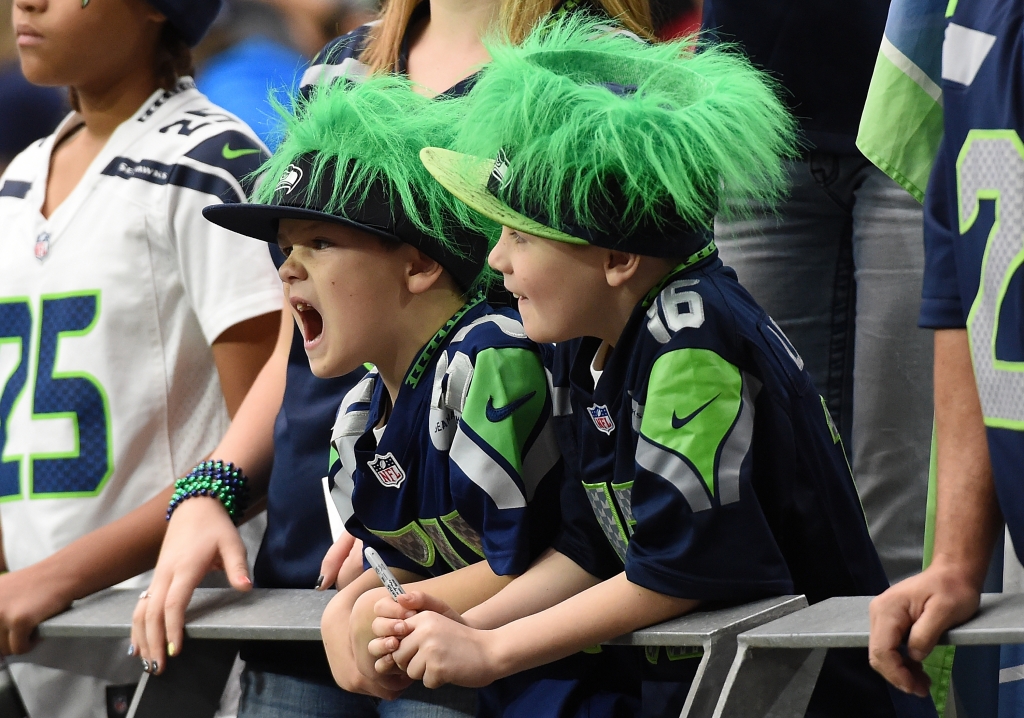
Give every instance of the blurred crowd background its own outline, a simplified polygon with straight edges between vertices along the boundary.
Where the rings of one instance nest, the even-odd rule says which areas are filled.
[[[331,40],[375,18],[381,0],[227,0],[215,25],[194,53],[197,85],[212,101],[234,113],[251,126],[271,147],[275,144],[275,115],[267,99],[272,90],[285,103],[311,59]],[[69,110],[65,88],[38,88],[28,83],[21,74],[11,21],[11,4],[16,0],[0,0],[0,173],[14,156],[34,141],[50,134]],[[651,0],[656,24],[662,37],[676,37],[699,30],[702,0]]]

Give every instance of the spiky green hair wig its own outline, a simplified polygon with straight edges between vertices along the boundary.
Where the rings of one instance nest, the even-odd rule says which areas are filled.
[[[455,147],[462,156],[429,150],[422,156],[434,175],[464,200],[497,221],[516,226],[479,192],[482,177],[489,175],[487,192],[515,214],[535,221],[532,230],[550,227],[549,238],[616,246],[659,256],[681,256],[671,237],[690,232],[689,244],[709,241],[708,230],[725,197],[777,201],[786,189],[782,158],[794,152],[794,122],[777,98],[773,83],[734,50],[704,46],[694,53],[692,40],[647,45],[598,21],[575,14],[541,25],[520,46],[491,42],[487,45],[493,59],[468,96],[459,102],[465,106]],[[492,172],[482,172],[483,161],[470,158],[488,158]]]
[[[413,244],[450,271],[466,290],[483,280],[489,241],[496,235],[496,225],[454,199],[436,183],[417,158],[421,148],[452,145],[457,108],[442,101],[433,101],[414,92],[408,79],[380,74],[359,82],[340,82],[315,88],[306,98],[296,97],[291,111],[277,105],[284,122],[284,139],[270,159],[257,172],[262,176],[252,202],[282,208],[314,210],[348,224]]]

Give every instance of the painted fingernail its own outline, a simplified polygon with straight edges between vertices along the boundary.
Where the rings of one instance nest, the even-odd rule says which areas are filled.
[[[314,587],[315,590],[320,590],[322,586],[325,579],[325,577],[322,573],[318,578]]]
[[[151,672],[150,671],[150,667],[149,662],[145,659],[141,659],[142,667],[143,671],[147,673]]]
[[[168,655],[173,657],[176,653],[176,647],[174,642],[169,642],[167,646],[167,651]]]
[[[155,674],[159,672],[159,665],[158,661],[154,660],[150,664],[151,673]]]
[[[127,655],[130,657],[134,656],[136,652],[136,648],[134,645],[130,645],[127,651]]]

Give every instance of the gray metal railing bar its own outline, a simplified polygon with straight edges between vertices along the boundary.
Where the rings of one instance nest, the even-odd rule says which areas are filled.
[[[828,648],[863,648],[868,646],[870,634],[869,607],[872,597],[840,597],[832,598],[747,631],[738,636],[736,656],[724,684],[723,692],[714,713],[714,718],[797,718],[803,715]],[[986,594],[981,597],[980,608],[974,617],[943,635],[939,644],[956,646],[1012,644],[1024,642],[1024,594]]]
[[[837,597],[820,602],[801,611],[764,624],[742,634],[741,642],[754,647],[815,648],[822,647],[867,647],[870,629],[868,611],[871,597]],[[944,645],[986,645],[1024,643],[1024,594],[983,594],[978,613],[962,625],[948,631],[939,641]]]
[[[250,640],[269,641],[321,641],[320,618],[334,591],[258,589],[243,594],[231,589],[197,589],[187,610],[185,634],[189,638],[180,657],[169,662],[165,674],[157,677],[143,675],[129,714],[132,718],[161,718],[172,716],[212,716],[215,706],[210,697],[218,695],[216,683],[222,688],[238,641]],[[614,639],[610,644],[640,646],[701,647],[704,652],[681,718],[710,718],[719,698],[737,650],[736,636],[748,629],[798,611],[807,606],[804,596],[784,596],[712,611],[696,612]],[[51,640],[66,638],[123,638],[130,635],[131,616],[139,597],[139,591],[110,589],[75,602],[71,610],[47,620],[39,626],[40,637]]]
[[[279,641],[320,641],[320,616],[335,592],[297,589],[254,589],[245,593],[229,589],[200,589],[196,590],[186,612],[185,635],[193,639]],[[75,602],[71,609],[40,624],[39,633],[42,638],[125,638],[130,636],[132,614],[139,598],[139,590],[110,589]]]
[[[704,646],[710,641],[722,635],[735,635],[764,623],[784,617],[807,607],[807,602],[803,596],[785,596],[765,599],[733,607],[704,612],[699,611],[647,628],[639,630],[607,642],[610,645],[659,646]]]

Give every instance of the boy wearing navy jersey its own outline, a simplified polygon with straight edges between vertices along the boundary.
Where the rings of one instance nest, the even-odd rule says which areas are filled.
[[[358,83],[315,88],[287,120],[287,135],[268,165],[255,204],[204,212],[210,220],[244,234],[277,243],[288,258],[280,269],[314,374],[324,377],[345,374],[367,362],[369,370],[341,402],[333,432],[332,496],[349,532],[377,550],[403,583],[427,579],[428,588],[463,610],[485,600],[526,569],[551,542],[558,527],[561,460],[554,432],[549,386],[538,347],[528,338],[516,312],[489,308],[483,298],[487,222],[455,200],[433,180],[418,159],[419,149],[451,140],[454,109],[416,94],[405,79],[381,76]],[[374,602],[385,592],[371,569],[340,591],[323,616],[324,643],[334,676],[343,688],[394,700],[411,684],[405,675],[378,676],[368,651]],[[559,693],[547,692],[545,709],[553,716],[596,691],[580,688],[569,665]],[[475,712],[476,691],[452,687],[449,698],[430,702],[460,714]],[[524,687],[516,683],[517,690],[483,699],[482,714],[499,713]]]
[[[690,56],[682,44],[642,45],[620,37],[594,37],[594,27],[569,21],[517,48],[490,47],[493,60],[467,98],[457,153],[432,147],[420,153],[426,167],[458,198],[506,227],[489,260],[518,299],[526,332],[537,342],[557,342],[551,360],[555,423],[568,471],[562,494],[563,529],[552,550],[493,598],[461,616],[434,598],[415,592],[395,605],[380,601],[372,651],[382,672],[396,665],[428,685],[479,685],[710,603],[740,602],[770,595],[804,593],[812,603],[834,595],[878,594],[887,584],[869,536],[839,437],[794,348],[720,261],[708,229],[721,196],[774,200],[780,191],[780,156],[788,149],[791,125],[764,79],[741,60],[715,48]],[[935,714],[930,704],[894,698],[870,670],[865,651],[830,652],[808,714],[835,716]],[[677,661],[651,675],[681,682],[674,694],[653,682],[645,688],[645,714],[678,715],[694,662]]]

